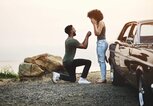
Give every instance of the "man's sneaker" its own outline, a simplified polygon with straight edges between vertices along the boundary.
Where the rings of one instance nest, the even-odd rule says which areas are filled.
[[[80,84],[89,84],[92,83],[88,81],[84,78],[80,77],[79,81],[77,82]]]
[[[53,74],[53,75],[52,79],[53,83],[57,83],[58,79],[59,81],[60,74],[56,72],[51,73]]]

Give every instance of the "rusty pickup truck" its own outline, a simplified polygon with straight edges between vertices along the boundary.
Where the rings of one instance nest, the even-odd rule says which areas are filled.
[[[118,37],[117,40],[110,44],[109,49],[110,52],[109,61],[112,73],[113,73],[113,79],[112,84],[115,85],[121,85],[127,82],[134,86],[134,87],[138,89],[138,98],[140,106],[153,106],[153,98],[152,94],[153,88],[153,20],[145,20],[141,21],[132,21],[125,24]]]

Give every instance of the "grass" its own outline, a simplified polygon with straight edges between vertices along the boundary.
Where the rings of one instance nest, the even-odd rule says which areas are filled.
[[[7,65],[9,66],[4,66],[0,67],[0,79],[6,79],[13,78],[18,79],[18,76],[14,71],[11,66]]]

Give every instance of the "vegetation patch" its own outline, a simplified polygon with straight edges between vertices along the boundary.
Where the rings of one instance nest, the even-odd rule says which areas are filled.
[[[4,66],[0,67],[0,79],[6,79],[13,78],[18,79],[18,76],[14,71],[11,66],[7,65],[8,66]]]

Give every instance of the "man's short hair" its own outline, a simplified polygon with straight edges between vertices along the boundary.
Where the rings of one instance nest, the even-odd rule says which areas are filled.
[[[69,25],[65,27],[65,34],[66,32],[69,36],[71,30],[72,30],[73,25],[72,27],[72,25]]]

